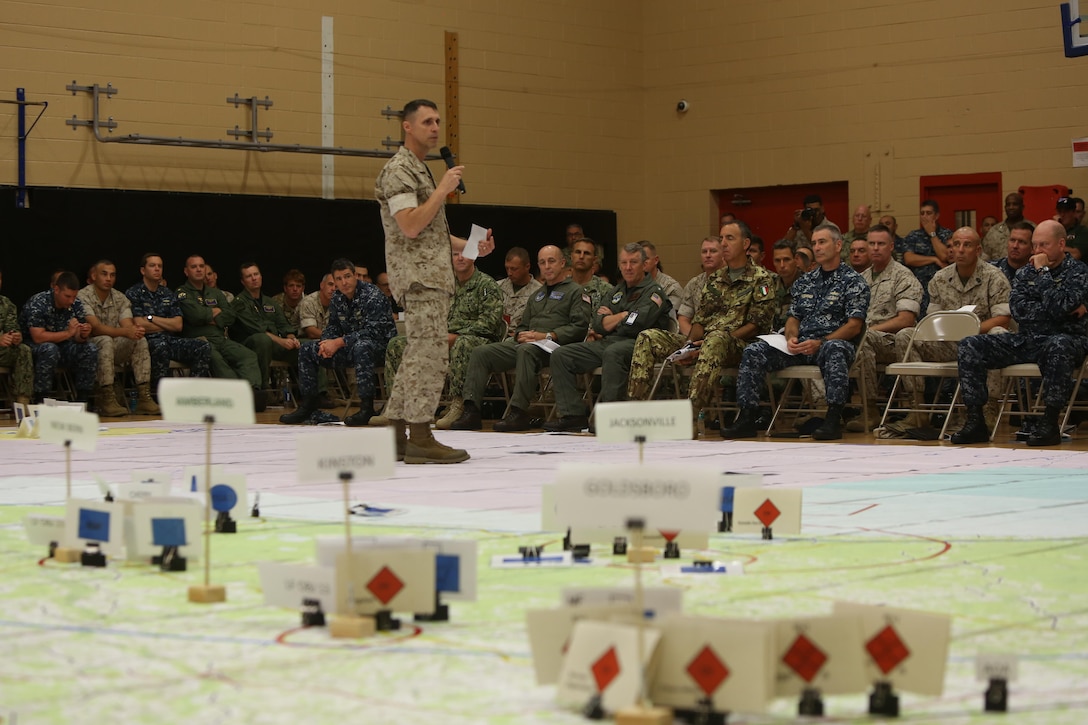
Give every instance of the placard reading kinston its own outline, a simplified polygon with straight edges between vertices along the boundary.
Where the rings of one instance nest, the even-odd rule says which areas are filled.
[[[719,474],[715,469],[689,466],[637,465],[594,465],[581,463],[559,465],[555,487],[556,520],[563,526],[626,528],[627,520],[633,517],[642,519],[647,530],[655,529],[708,531],[714,523],[713,512],[718,511],[721,485]]]
[[[204,423],[207,416],[213,416],[215,424],[238,425],[251,425],[255,423],[253,391],[245,380],[197,378],[163,378],[157,387],[164,421],[179,423]]]
[[[335,431],[323,430],[319,433],[299,436],[297,442],[298,480],[302,482],[334,482],[344,472],[350,473],[353,479],[381,479],[393,477],[395,468],[395,445],[392,427],[383,427]]]
[[[687,398],[680,400],[669,400],[599,403],[594,410],[597,441],[605,443],[633,443],[638,435],[644,437],[646,442],[672,440],[691,440],[693,434],[691,402]]]

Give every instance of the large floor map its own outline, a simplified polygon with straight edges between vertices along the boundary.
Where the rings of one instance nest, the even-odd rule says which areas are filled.
[[[299,612],[265,606],[255,563],[314,561],[316,536],[343,533],[335,486],[302,487],[289,474],[293,430],[227,430],[216,443],[215,462],[246,471],[251,491],[262,490],[261,518],[240,519],[237,535],[214,535],[213,580],[227,586],[228,602],[212,605],[188,604],[186,588],[201,581],[202,569],[170,574],[149,566],[113,562],[103,569],[58,564],[26,540],[21,521],[27,513],[59,513],[64,488],[60,456],[37,441],[0,440],[4,461],[13,461],[0,488],[0,717],[4,723],[347,722],[384,723],[576,723],[585,718],[555,705],[555,687],[535,685],[525,623],[526,609],[557,606],[566,586],[629,586],[633,568],[604,547],[594,548],[595,564],[568,568],[492,569],[487,562],[530,543],[558,548],[559,534],[538,532],[539,489],[557,460],[630,460],[632,451],[597,447],[587,437],[463,434],[456,442],[473,444],[473,461],[463,466],[398,468],[397,479],[357,490],[355,495],[394,509],[385,516],[355,519],[356,532],[475,540],[479,548],[479,601],[452,603],[449,623],[415,623],[406,615],[402,630],[356,641],[332,640],[325,628],[301,628]],[[753,443],[748,446],[696,443],[648,449],[651,457],[764,473],[768,484],[806,487],[803,535],[765,541],[751,535],[717,534],[703,556],[745,564],[739,576],[684,575],[653,564],[645,569],[645,583],[680,588],[686,612],[757,620],[829,612],[835,600],[888,605],[947,613],[954,618],[945,692],[940,698],[902,695],[902,720],[909,722],[1084,723],[1088,718],[1088,611],[1084,573],[1088,567],[1084,454],[1027,456],[1027,451],[998,451],[987,460],[951,448],[918,448],[907,466],[890,464],[905,449]],[[96,454],[78,457],[74,495],[95,497],[92,472],[116,481],[129,469],[159,467],[177,474],[202,456],[200,429],[163,429],[111,437]],[[975,656],[982,651],[1019,656],[1019,681],[1010,686],[1011,715],[982,715],[984,684],[975,680]],[[826,698],[830,722],[868,721],[865,695]],[[796,702],[781,699],[766,714],[735,713],[730,722],[788,722],[796,716]],[[865,475],[844,475],[845,462],[860,455],[884,455]]]

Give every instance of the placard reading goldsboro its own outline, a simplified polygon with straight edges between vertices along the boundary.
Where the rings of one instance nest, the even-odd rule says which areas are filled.
[[[556,520],[564,526],[625,528],[630,518],[642,519],[647,530],[655,529],[709,531],[715,527],[721,488],[720,476],[716,469],[690,466],[560,464],[557,474],[555,489]]]

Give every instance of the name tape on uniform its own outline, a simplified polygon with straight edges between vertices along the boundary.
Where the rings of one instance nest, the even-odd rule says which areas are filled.
[[[708,531],[713,524],[713,514],[720,508],[721,475],[714,469],[689,466],[559,464],[554,492],[556,522],[563,527],[569,526],[625,528],[629,518],[641,518],[647,530],[655,529]]]
[[[643,436],[647,442],[674,440],[691,440],[693,433],[691,400],[675,400],[598,403],[594,411],[597,441],[604,443],[632,443],[637,436]]]
[[[335,431],[322,430],[320,434],[302,435],[297,440],[298,480],[304,482],[328,482],[337,480],[342,473],[350,473],[353,479],[381,479],[393,477],[395,468],[395,443],[392,427]]]
[[[46,442],[64,444],[70,441],[72,448],[84,451],[94,451],[97,443],[99,419],[96,414],[88,413],[76,408],[64,407],[42,407],[40,411],[37,424],[40,439]]]
[[[158,388],[159,401],[164,421],[175,423],[203,423],[209,415],[216,424],[235,425],[251,425],[255,423],[253,390],[245,380],[197,378],[162,378]]]

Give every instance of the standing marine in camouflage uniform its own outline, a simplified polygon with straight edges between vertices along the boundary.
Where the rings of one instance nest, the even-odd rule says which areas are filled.
[[[7,296],[0,295],[0,366],[12,368],[14,403],[25,405],[30,404],[34,385],[34,374],[33,355],[29,346],[23,343],[23,337],[18,320],[18,311],[14,303]]]
[[[298,327],[288,322],[279,303],[261,291],[263,279],[258,264],[246,262],[240,266],[242,289],[231,304],[236,317],[230,328],[231,336],[256,354],[262,389],[269,389],[271,362],[275,359],[297,367],[300,342],[296,334]]]
[[[474,261],[463,257],[459,252],[453,252],[453,267],[457,282],[448,317],[449,365],[447,375],[449,395],[452,401],[445,415],[435,424],[438,429],[447,430],[463,413],[462,396],[469,358],[474,348],[488,343],[501,341],[505,325],[503,318],[503,296],[495,280],[475,267]],[[388,345],[385,360],[386,385],[394,386],[406,342],[406,336],[396,336]]]
[[[50,289],[32,296],[23,308],[22,320],[34,359],[34,395],[40,399],[53,389],[57,365],[64,365],[75,381],[77,400],[87,401],[95,385],[98,361],[97,347],[90,342],[91,326],[87,321],[84,307],[78,299],[79,281],[74,273],[66,271],[59,274]],[[109,399],[113,399],[112,386],[108,392]]]
[[[565,256],[558,247],[550,245],[539,250],[538,261],[545,283],[528,302],[520,325],[504,341],[475,348],[471,354],[464,389],[463,413],[451,426],[457,430],[479,430],[482,426],[480,407],[485,387],[492,372],[516,370],[509,411],[503,420],[495,422],[494,430],[504,432],[528,430],[531,426],[528,411],[531,399],[537,391],[540,371],[550,363],[550,353],[534,343],[541,341],[552,341],[560,346],[583,341],[592,312],[580,286],[566,276]]]
[[[151,370],[149,348],[143,328],[134,323],[131,304],[126,296],[114,288],[116,277],[116,266],[108,260],[100,260],[91,269],[92,284],[85,286],[77,295],[85,309],[92,328],[91,342],[98,348],[99,362],[98,366],[99,416],[118,417],[128,415],[128,408],[119,404],[115,396],[108,394],[114,390],[115,365],[130,362],[138,393],[136,413],[158,415],[161,411],[151,396],[150,389]]]
[[[825,384],[828,410],[823,423],[812,435],[818,440],[841,439],[841,414],[849,394],[849,373],[863,329],[870,296],[869,287],[862,277],[841,261],[842,236],[834,226],[822,224],[813,229],[812,240],[817,268],[805,274],[794,283],[792,290],[793,301],[785,329],[786,344],[789,354],[776,349],[765,341],[758,340],[747,346],[743,352],[737,384],[737,398],[741,411],[733,425],[721,431],[721,437],[729,439],[753,437],[757,434],[756,421],[760,390],[767,372],[795,365],[818,365]]]
[[[980,334],[1006,334],[1011,320],[1009,304],[1010,284],[999,268],[981,261],[981,248],[978,234],[970,227],[962,227],[954,232],[949,243],[950,257],[955,263],[938,271],[929,285],[930,301],[928,316],[940,311],[956,310],[972,304],[980,321]],[[896,358],[908,362],[944,362],[957,360],[958,342],[919,342],[909,346],[915,330],[905,329],[896,334]],[[885,437],[892,435],[905,435],[909,429],[928,427],[928,415],[913,413],[903,420],[887,424]],[[987,418],[993,424],[998,410],[997,394],[1001,384],[1000,371],[994,370],[986,377],[990,394],[987,404]],[[919,407],[925,389],[916,376],[904,376],[902,380],[904,390],[913,395],[915,407]]]
[[[236,312],[221,290],[205,284],[205,264],[203,258],[196,254],[187,258],[184,271],[188,281],[177,289],[177,294],[183,318],[183,335],[190,338],[204,338],[211,344],[211,370],[214,377],[246,380],[253,389],[255,409],[260,413],[266,408],[261,376],[255,353],[238,342],[228,339],[226,331],[236,319]]]
[[[449,358],[447,319],[455,284],[450,259],[451,251],[463,251],[466,241],[450,234],[444,211],[445,198],[461,185],[463,166],[450,167],[437,184],[423,160],[437,145],[441,119],[435,102],[420,99],[407,103],[403,110],[404,145],[387,163],[375,181],[375,197],[379,203],[386,244],[386,261],[392,295],[405,310],[406,348],[384,413],[394,424],[398,453],[406,463],[457,463],[469,459],[467,451],[445,447],[434,439],[429,424],[440,398]],[[494,242],[489,235],[480,245],[481,256],[494,250]],[[406,425],[412,436],[405,438]]]
[[[950,439],[956,444],[985,443],[991,438],[982,410],[988,396],[985,371],[1026,362],[1035,362],[1041,370],[1045,413],[1027,442],[1029,446],[1057,445],[1062,441],[1058,416],[1068,401],[1073,384],[1072,374],[1088,352],[1088,309],[1085,302],[1088,285],[1088,266],[1072,258],[1066,250],[1066,233],[1061,223],[1048,220],[1039,224],[1033,235],[1035,255],[1017,274],[1010,296],[1011,314],[1020,327],[1018,332],[1001,335],[977,335],[961,340],[958,351],[959,378],[967,413],[966,425]]]
[[[642,330],[667,324],[671,305],[663,289],[645,273],[646,249],[637,243],[630,243],[622,249],[619,262],[623,280],[613,288],[610,298],[596,310],[591,327],[594,340],[566,345],[552,353],[551,372],[560,419],[545,424],[545,429],[553,432],[580,431],[589,425],[577,384],[577,374],[602,368],[600,402],[621,400],[624,396],[635,340]]]
[[[152,388],[156,387],[159,380],[169,375],[169,365],[172,360],[188,366],[193,377],[210,377],[211,344],[205,340],[184,338],[179,336],[183,326],[180,304],[175,293],[162,283],[163,261],[160,255],[148,252],[142,256],[140,271],[143,280],[129,288],[125,294],[131,304],[134,322],[144,330],[150,358]]]
[[[365,426],[374,415],[374,369],[381,361],[388,342],[396,332],[387,298],[375,285],[357,280],[355,266],[348,259],[336,259],[332,265],[333,280],[337,287],[330,302],[328,322],[324,327],[320,341],[308,341],[302,345],[298,358],[299,385],[302,398],[298,410],[280,416],[280,421],[287,424],[303,423],[320,407],[319,367],[354,367],[357,393],[361,402],[359,411],[344,419],[347,426]]]
[[[886,226],[877,223],[868,232],[871,265],[861,274],[870,289],[870,299],[866,320],[866,331],[856,356],[856,364],[867,398],[868,412],[847,423],[847,430],[853,432],[867,432],[865,422],[867,417],[870,430],[878,425],[881,416],[876,403],[878,388],[877,363],[888,364],[901,361],[904,350],[897,348],[897,332],[913,327],[920,315],[923,292],[920,282],[911,271],[894,260],[894,236]]]

